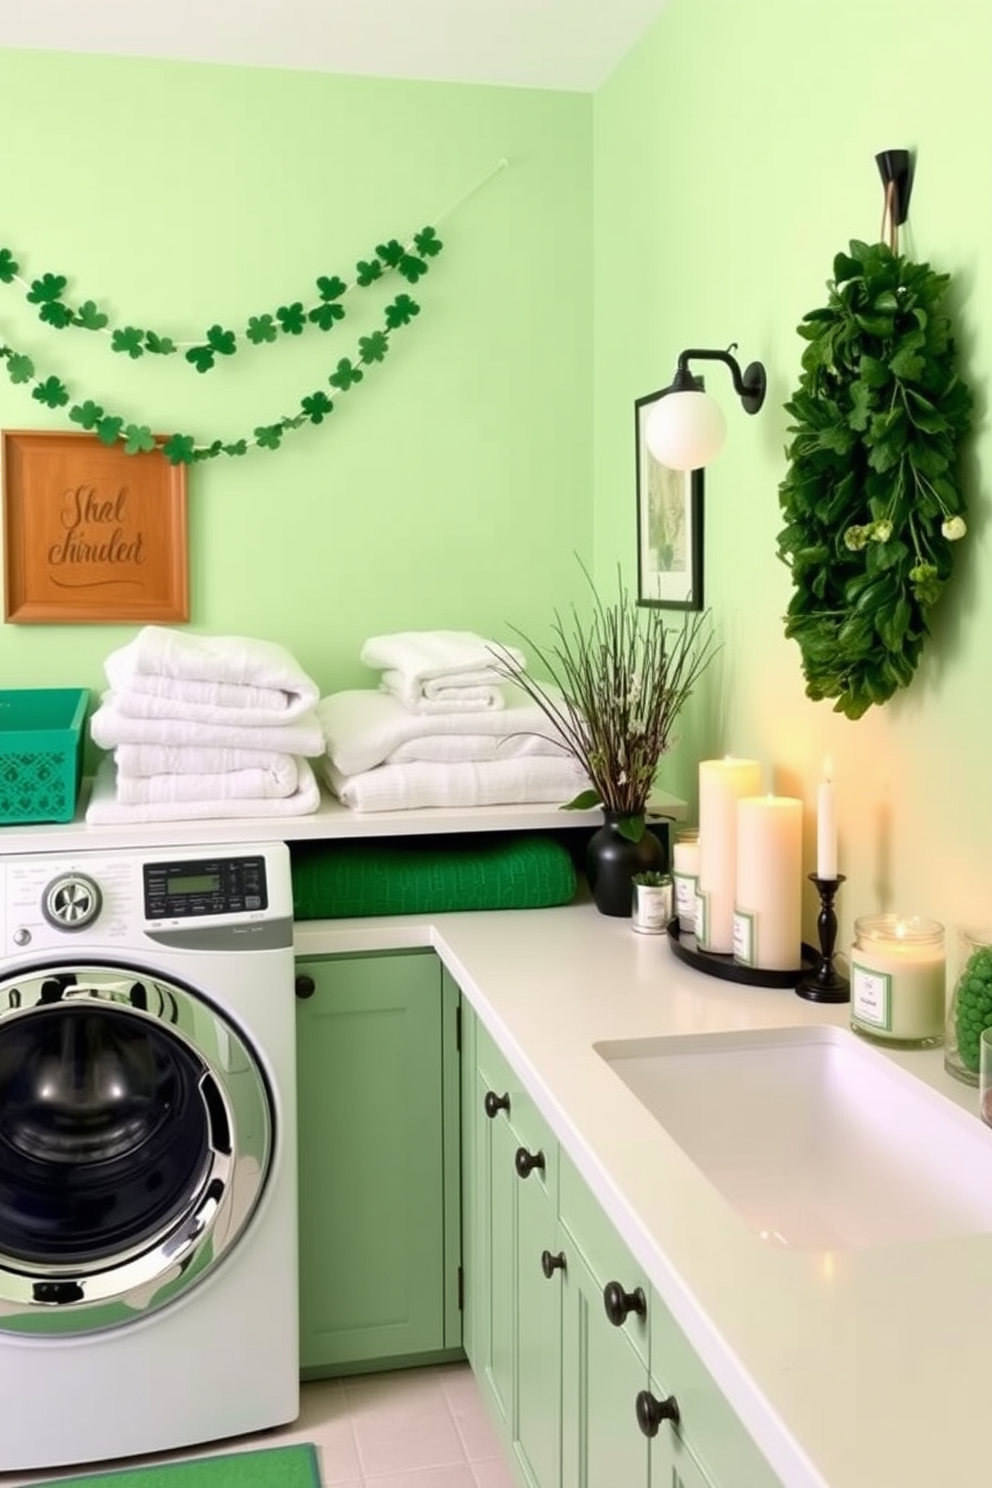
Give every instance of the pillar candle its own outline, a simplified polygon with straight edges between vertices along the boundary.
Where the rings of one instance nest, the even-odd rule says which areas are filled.
[[[740,798],[757,795],[761,788],[759,761],[728,757],[720,760],[701,761],[699,765],[699,883],[700,913],[697,931],[699,945],[706,950],[726,954],[733,952],[733,919],[736,888],[737,804]]]
[[[837,876],[837,836],[832,761],[828,756],[824,761],[823,778],[818,788],[817,801],[817,876],[824,880],[834,880]]]
[[[740,799],[737,805],[737,853],[734,946],[735,959],[746,965],[775,970],[793,970],[801,965],[802,831],[803,802],[795,798],[770,795]]]

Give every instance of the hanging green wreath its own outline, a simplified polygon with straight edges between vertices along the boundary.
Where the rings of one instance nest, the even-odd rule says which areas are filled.
[[[805,315],[797,333],[806,340],[799,387],[785,407],[790,419],[789,470],[778,491],[785,526],[778,536],[778,554],[790,567],[795,591],[786,612],[785,633],[799,644],[808,697],[835,700],[834,710],[855,720],[911,682],[929,629],[929,614],[951,574],[954,544],[966,535],[965,504],[957,470],[959,445],[970,427],[971,395],[957,375],[950,319],[943,307],[950,277],[896,253],[889,245],[851,241],[850,252],[835,257],[827,305]]]

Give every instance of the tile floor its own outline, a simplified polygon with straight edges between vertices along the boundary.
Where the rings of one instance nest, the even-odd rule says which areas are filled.
[[[114,1465],[136,1467],[178,1458],[307,1441],[318,1447],[322,1488],[517,1488],[517,1482],[507,1464],[468,1364],[451,1364],[303,1384],[300,1415],[291,1425],[206,1448],[137,1459]],[[50,1471],[26,1475],[0,1474],[0,1488],[23,1488],[64,1475]],[[92,1464],[78,1473],[96,1470]]]

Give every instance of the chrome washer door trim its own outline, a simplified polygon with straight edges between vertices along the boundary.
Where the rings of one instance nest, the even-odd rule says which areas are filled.
[[[69,1020],[81,1009],[98,1019],[102,1009],[112,1021],[153,1025],[187,1067],[199,1068],[194,1090],[206,1136],[203,1158],[183,1200],[156,1229],[115,1253],[61,1261],[55,1256],[38,1261],[0,1248],[0,1331],[58,1336],[115,1327],[167,1305],[205,1277],[232,1248],[250,1220],[264,1188],[273,1152],[273,1114],[268,1082],[253,1052],[234,1026],[193,989],[139,968],[101,964],[46,964],[0,980],[0,1056],[7,1033],[25,1034],[28,1020],[57,1017],[61,1010]]]

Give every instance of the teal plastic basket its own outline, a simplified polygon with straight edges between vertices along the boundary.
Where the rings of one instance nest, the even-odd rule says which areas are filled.
[[[89,701],[89,689],[0,689],[0,825],[72,821],[74,817],[81,776],[83,732]]]

